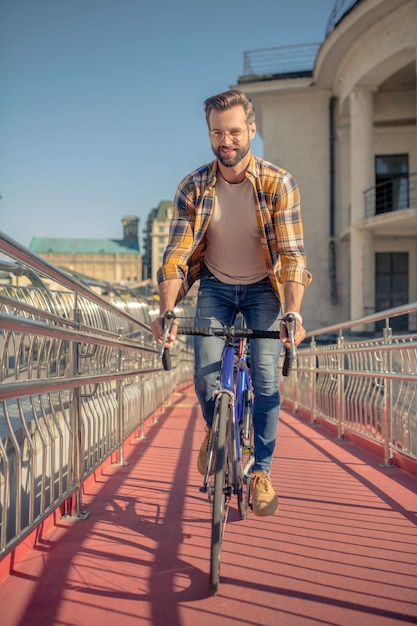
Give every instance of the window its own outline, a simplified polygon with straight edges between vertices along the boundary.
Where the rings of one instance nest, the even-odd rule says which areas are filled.
[[[376,189],[375,187],[375,214],[379,214],[393,211],[408,208],[409,204],[409,183],[408,154],[401,155],[377,155],[375,159]]]
[[[376,312],[403,305],[409,303],[409,256],[407,252],[385,252],[383,253],[376,253],[375,260],[375,308]],[[407,330],[408,324],[408,316],[402,316],[391,319],[391,326],[393,330],[398,331]],[[377,323],[377,329],[381,330],[386,323],[382,321]]]

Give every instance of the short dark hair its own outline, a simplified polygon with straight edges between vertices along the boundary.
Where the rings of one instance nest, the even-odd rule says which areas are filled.
[[[208,98],[204,102],[204,106],[207,123],[209,127],[209,116],[212,110],[226,110],[238,105],[242,105],[245,112],[248,124],[255,122],[255,108],[250,98],[243,92],[239,90],[229,90]]]

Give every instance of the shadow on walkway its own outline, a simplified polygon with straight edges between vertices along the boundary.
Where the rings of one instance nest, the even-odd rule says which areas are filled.
[[[84,522],[61,521],[15,569],[0,587],[1,626],[125,626],[145,624],[174,626],[217,625],[297,626],[324,624],[336,626],[388,626],[417,623],[417,479],[399,470],[382,470],[378,459],[351,444],[335,442],[324,429],[307,424],[297,417],[282,410],[272,477],[280,496],[280,513],[270,518],[257,518],[251,514],[242,522],[232,509],[223,544],[220,592],[216,598],[208,597],[210,510],[206,495],[199,492],[201,481],[196,469],[196,457],[203,435],[203,422],[192,387],[173,395],[171,406],[147,432],[147,440],[131,440],[126,458],[128,465],[106,467],[84,497],[84,504],[90,515]]]

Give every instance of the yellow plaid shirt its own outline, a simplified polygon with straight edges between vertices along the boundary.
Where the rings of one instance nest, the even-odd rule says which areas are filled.
[[[299,191],[295,181],[289,173],[253,155],[245,175],[253,185],[257,219],[261,243],[270,280],[280,300],[283,301],[282,283],[289,281],[297,282],[307,286],[311,281],[311,275],[306,268]],[[205,236],[214,207],[217,159],[193,172],[183,179],[178,187],[175,198],[168,245],[164,254],[162,265],[158,272],[158,283],[172,279],[181,278],[183,282],[177,301],[178,302],[184,297],[194,282],[199,279],[201,268],[204,262]]]

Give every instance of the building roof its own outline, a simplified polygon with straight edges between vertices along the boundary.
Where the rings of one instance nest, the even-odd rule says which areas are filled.
[[[29,249],[34,252],[40,254],[93,254],[114,255],[118,254],[131,255],[135,255],[139,254],[139,244],[137,240],[131,241],[127,240],[107,239],[71,238],[51,238],[33,237],[30,244]]]
[[[169,219],[168,216],[168,209],[170,209],[173,205],[174,204],[170,201],[161,201],[159,205],[158,206],[156,214],[156,220],[160,222],[165,222]]]

